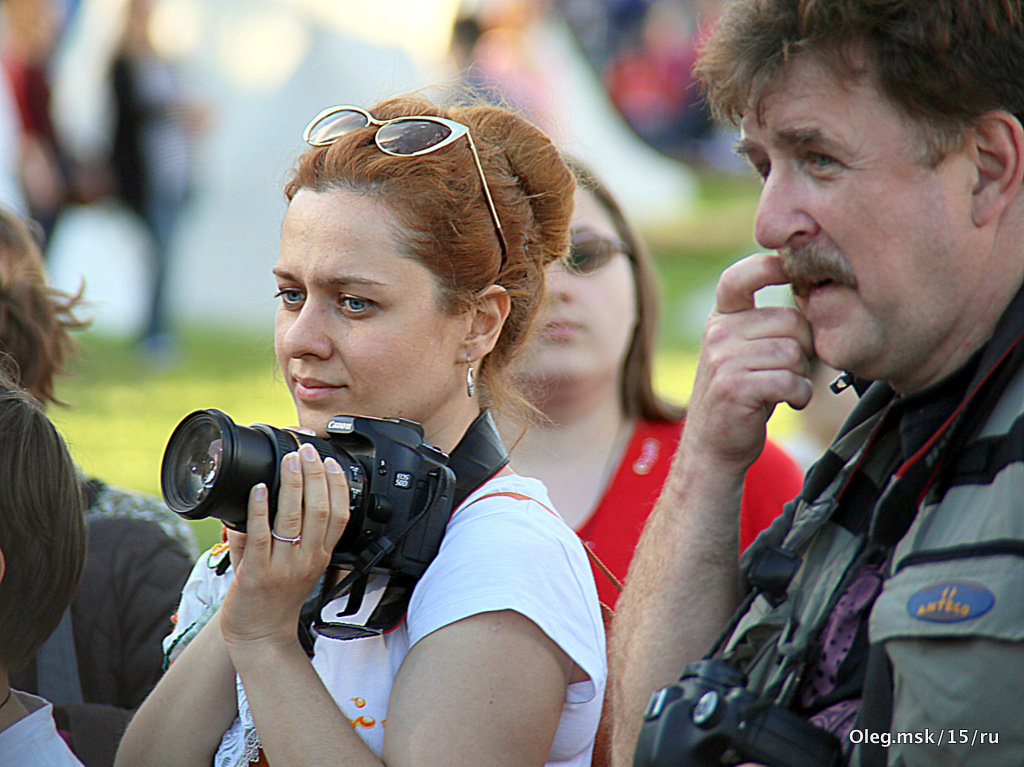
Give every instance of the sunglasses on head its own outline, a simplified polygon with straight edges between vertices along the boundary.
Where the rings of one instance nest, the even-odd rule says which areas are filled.
[[[303,139],[310,145],[320,147],[329,145],[348,134],[369,126],[377,126],[373,141],[379,150],[391,156],[408,157],[423,155],[447,146],[463,136],[467,138],[481,182],[484,196],[499,239],[503,267],[507,256],[507,247],[501,223],[490,192],[475,143],[466,125],[444,118],[426,115],[404,116],[386,120],[378,120],[362,108],[351,106],[333,106],[322,111],[304,128]]]
[[[620,253],[628,256],[628,251],[624,243],[616,239],[611,239],[592,232],[574,232],[571,237],[569,255],[561,262],[570,273],[579,275],[592,273],[607,264],[615,255]]]

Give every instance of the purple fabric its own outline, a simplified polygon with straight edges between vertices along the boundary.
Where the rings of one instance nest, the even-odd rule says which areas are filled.
[[[811,668],[801,696],[801,706],[812,709],[815,700],[830,693],[836,686],[838,670],[849,652],[859,625],[865,620],[881,588],[882,580],[880,573],[881,565],[873,564],[865,567],[855,578],[833,608],[819,641],[819,652],[817,663]],[[816,724],[842,738],[854,724],[860,699],[840,701],[816,714],[810,719]]]
[[[820,728],[835,735],[840,741],[845,743],[849,733],[856,721],[861,699],[857,698],[842,701],[826,708],[811,717],[809,721]]]

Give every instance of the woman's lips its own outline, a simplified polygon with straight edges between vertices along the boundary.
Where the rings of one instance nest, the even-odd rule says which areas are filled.
[[[294,394],[298,398],[304,401],[317,401],[328,397],[332,395],[342,387],[315,379],[295,378]]]
[[[541,334],[545,340],[554,341],[563,341],[571,339],[580,334],[582,330],[581,326],[574,322],[563,320],[555,320],[545,324]]]

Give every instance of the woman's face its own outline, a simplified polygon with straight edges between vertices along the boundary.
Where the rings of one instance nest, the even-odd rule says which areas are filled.
[[[467,407],[465,354],[463,343],[469,324],[464,315],[452,316],[439,308],[439,289],[432,273],[418,262],[403,255],[396,238],[399,229],[391,210],[384,204],[354,192],[300,190],[292,200],[284,219],[279,260],[275,268],[280,300],[276,321],[275,344],[280,367],[296,404],[300,425],[322,434],[331,416],[345,414],[408,418],[423,424],[427,439],[440,447],[448,444],[449,431],[465,429],[460,419]]]
[[[635,282],[628,257],[619,249],[607,262],[588,273],[579,274],[569,271],[559,263],[549,267],[547,274],[548,301],[538,334],[531,345],[522,369],[528,380],[541,384],[547,392],[554,394],[560,385],[575,385],[582,381],[596,385],[609,384],[616,387],[637,318]],[[601,238],[613,243],[619,241],[612,219],[589,191],[578,189],[575,196],[575,211],[572,224],[574,241]]]

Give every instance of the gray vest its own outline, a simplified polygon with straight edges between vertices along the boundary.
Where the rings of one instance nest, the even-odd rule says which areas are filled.
[[[799,555],[800,565],[782,597],[755,596],[721,645],[720,656],[746,673],[750,689],[782,705],[791,706],[804,680],[818,636],[832,608],[871,546],[869,533],[855,535],[831,520],[839,496],[855,466],[884,488],[872,512],[871,531],[896,514],[911,512],[914,520],[888,553],[884,585],[869,615],[869,638],[874,652],[881,650],[891,672],[891,718],[887,732],[868,732],[857,726],[845,746],[852,765],[1020,765],[1024,759],[1024,728],[1020,713],[1024,695],[1024,368],[1005,371],[995,395],[975,397],[982,405],[957,416],[970,435],[947,450],[950,433],[943,434],[894,474],[899,456],[895,433],[870,442],[889,407],[878,386],[871,388],[849,422],[856,423],[831,446],[826,469],[812,468],[807,485],[820,485],[789,505],[784,516],[757,541],[743,561],[749,566],[767,545],[778,545]],[[873,703],[865,696],[860,714]]]

